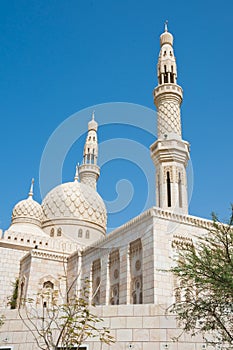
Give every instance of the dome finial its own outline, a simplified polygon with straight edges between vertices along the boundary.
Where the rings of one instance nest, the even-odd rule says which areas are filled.
[[[34,181],[34,178],[32,178],[31,183],[30,190],[28,194],[28,198],[32,198],[33,196]]]
[[[168,32],[168,20],[166,20],[164,24],[165,28],[165,32]]]
[[[95,110],[93,110],[92,115],[92,119],[94,122],[95,118]]]
[[[78,182],[79,178],[79,163],[77,163],[76,168],[75,177],[74,178],[74,182]]]

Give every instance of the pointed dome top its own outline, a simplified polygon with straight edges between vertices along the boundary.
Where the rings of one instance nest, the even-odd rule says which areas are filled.
[[[78,182],[79,180],[79,162],[76,166],[75,177],[74,178],[74,182]]]
[[[88,124],[88,131],[93,130],[97,131],[98,125],[98,124],[95,120],[95,115],[93,110],[92,115],[92,119]]]
[[[33,179],[32,177],[30,190],[28,194],[28,199],[31,198],[33,198],[33,194],[34,182],[34,177]]]
[[[172,34],[168,32],[168,22],[166,19],[165,24],[165,26],[164,33],[161,34],[160,39],[160,46],[164,45],[165,44],[171,44],[169,45],[173,46],[173,36]]]

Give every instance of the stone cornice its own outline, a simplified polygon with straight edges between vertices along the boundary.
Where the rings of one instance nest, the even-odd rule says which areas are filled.
[[[97,248],[103,244],[108,242],[112,239],[115,239],[115,236],[121,233],[130,229],[134,226],[142,223],[151,218],[155,218],[178,223],[183,224],[199,227],[205,229],[212,228],[212,221],[210,220],[193,216],[175,213],[171,211],[164,210],[160,208],[156,207],[152,207],[136,217],[132,219],[118,228],[113,231],[104,238],[102,238],[96,242],[94,244],[83,249],[83,253],[86,253]]]
[[[21,259],[21,263],[25,260],[31,257],[32,258],[37,258],[41,259],[52,260],[60,262],[64,262],[66,263],[69,256],[69,254],[64,253],[60,253],[49,251],[42,250],[38,249],[33,249]]]

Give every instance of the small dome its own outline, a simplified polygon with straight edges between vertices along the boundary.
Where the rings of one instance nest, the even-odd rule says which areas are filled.
[[[23,200],[16,204],[13,210],[12,215],[12,224],[19,223],[19,222],[26,223],[26,222],[34,224],[41,227],[41,223],[43,218],[43,211],[41,205],[30,197],[27,199]]]
[[[70,218],[72,220],[76,219],[80,221],[90,222],[99,226],[106,231],[106,225],[107,217],[105,205],[102,199],[96,190],[85,184],[75,181],[62,184],[53,189],[47,194],[42,203],[42,207],[44,214],[44,222],[53,221],[53,222],[57,219],[62,219],[67,222]]]
[[[169,45],[173,46],[173,35],[167,31],[165,31],[165,32],[161,34],[160,39],[160,46],[162,46],[164,44],[171,44]]]

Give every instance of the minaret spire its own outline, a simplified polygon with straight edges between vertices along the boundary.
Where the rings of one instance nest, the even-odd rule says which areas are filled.
[[[168,32],[168,20],[166,20],[164,24],[165,28],[165,32]]]
[[[189,146],[188,142],[182,140],[181,120],[180,113],[180,107],[183,97],[183,90],[177,83],[177,70],[176,61],[173,48],[173,36],[168,30],[166,20],[165,25],[165,30],[160,37],[160,50],[157,68],[158,84],[153,93],[154,97],[154,102],[157,108],[157,141],[151,145],[151,156],[156,168],[156,205],[164,209],[186,214],[188,213],[187,179],[186,172],[186,168],[189,157]]]
[[[98,154],[98,144],[97,133],[98,125],[96,121],[95,120],[95,113],[93,110],[92,114],[92,118],[90,122],[88,124],[88,132],[86,140],[84,147],[83,156],[83,162],[81,166],[79,168],[79,173],[80,181],[96,189],[96,183],[98,179],[100,172],[100,170],[97,164]]]
[[[34,181],[34,178],[32,178],[31,183],[30,190],[28,194],[28,198],[32,198],[33,196]]]
[[[76,166],[75,177],[74,178],[74,182],[78,182],[79,178],[79,162]]]

